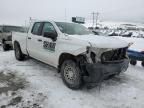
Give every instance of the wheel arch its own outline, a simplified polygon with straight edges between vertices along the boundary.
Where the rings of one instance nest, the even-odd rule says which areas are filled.
[[[76,56],[73,55],[69,53],[63,53],[59,56],[58,65],[61,66],[61,64],[65,61],[63,60],[72,59],[74,61],[76,61]]]
[[[63,53],[59,56],[58,65],[58,70],[59,70],[61,66],[64,61],[70,59],[78,63],[79,61],[80,63],[81,59],[85,58],[83,59],[87,58],[84,56],[86,55],[80,54],[76,56],[72,54],[68,53]]]

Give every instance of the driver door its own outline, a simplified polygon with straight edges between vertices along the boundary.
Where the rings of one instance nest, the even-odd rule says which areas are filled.
[[[55,65],[56,50],[57,44],[57,40],[55,41],[52,40],[52,38],[46,37],[44,37],[44,33],[47,32],[52,33],[56,33],[57,34],[56,30],[52,23],[49,22],[45,22],[43,28],[42,33],[43,37],[42,42],[43,40],[43,46],[41,50],[42,50],[41,53],[42,51],[41,55],[43,60],[41,61],[45,61],[43,62],[47,63],[51,65]]]

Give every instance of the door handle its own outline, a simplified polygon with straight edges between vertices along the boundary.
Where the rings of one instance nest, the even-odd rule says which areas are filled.
[[[37,40],[40,42],[42,42],[42,40],[40,39]]]
[[[28,37],[28,39],[31,39],[31,37]]]

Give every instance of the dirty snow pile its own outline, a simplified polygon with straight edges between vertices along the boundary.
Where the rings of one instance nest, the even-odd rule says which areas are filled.
[[[67,88],[63,83],[60,76],[55,69],[45,64],[39,62],[35,60],[31,59],[21,62],[17,61],[14,56],[14,52],[12,51],[3,52],[0,46],[0,107],[3,108],[144,108],[144,69],[139,62],[137,66],[130,66],[128,70],[120,75],[110,80],[105,81],[98,87],[91,89],[87,89],[85,86],[82,90],[74,91]]]

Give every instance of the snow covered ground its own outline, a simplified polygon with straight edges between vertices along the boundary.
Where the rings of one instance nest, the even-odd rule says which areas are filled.
[[[21,62],[17,61],[14,56],[14,51],[3,52],[0,46],[0,108],[21,108],[25,107],[30,108],[144,108],[144,69],[139,62],[137,66],[130,66],[126,72],[110,80],[103,82],[100,87],[96,87],[92,89],[83,88],[82,90],[74,91],[66,87],[63,83],[60,76],[55,69],[45,64],[39,62],[35,60],[31,59]],[[11,88],[12,82],[13,82],[17,89]]]

